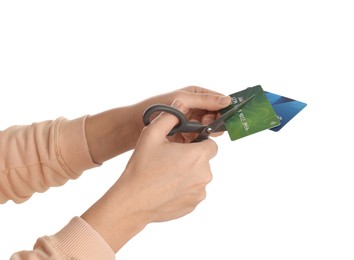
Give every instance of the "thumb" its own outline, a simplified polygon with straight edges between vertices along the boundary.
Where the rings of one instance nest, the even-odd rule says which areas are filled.
[[[179,123],[179,121],[177,117],[171,114],[166,112],[162,112],[150,123],[149,127],[156,130],[156,133],[159,133],[159,136],[165,138],[170,132],[173,128],[175,126]],[[175,100],[172,104],[171,106],[180,110],[183,112],[185,109],[181,101],[177,100]]]

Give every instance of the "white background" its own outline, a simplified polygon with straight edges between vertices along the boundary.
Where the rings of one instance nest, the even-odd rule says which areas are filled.
[[[305,102],[309,105],[278,133],[267,130],[234,142],[230,141],[227,133],[217,139],[220,153],[211,161],[214,178],[207,188],[208,196],[192,214],[175,221],[150,225],[127,244],[117,255],[117,259],[238,259],[242,260],[277,259],[354,259],[354,189],[352,100],[354,47],[353,32],[354,16],[350,1],[222,1],[132,1],[0,1],[0,130],[15,124],[25,124],[64,116],[70,119],[133,103],[148,97],[190,85],[197,85],[228,94],[259,84],[266,90]],[[42,194],[36,194],[26,203],[19,205],[10,202],[0,206],[0,259],[8,259],[13,252],[31,248],[38,237],[57,232],[74,216],[81,214],[111,186],[123,171],[130,152],[85,173],[82,177],[59,188],[53,188]]]

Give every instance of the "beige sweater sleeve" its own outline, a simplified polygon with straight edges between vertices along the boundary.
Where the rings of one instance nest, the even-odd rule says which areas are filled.
[[[85,134],[85,116],[74,120],[68,120],[61,118],[54,121],[48,121],[37,123],[27,126],[13,126],[5,130],[0,132],[0,203],[4,203],[8,200],[12,200],[17,203],[21,203],[30,198],[34,192],[44,192],[50,187],[63,185],[67,180],[78,178],[84,170],[97,166],[92,160],[87,146]]]
[[[85,134],[85,116],[74,120],[69,120],[62,118],[52,121],[46,121],[26,126],[13,126],[0,132],[0,204],[12,199],[15,203],[22,203],[31,197],[33,193],[46,191],[50,187],[62,185],[70,179],[77,179],[83,171],[98,166],[92,160],[87,146]],[[63,229],[53,236],[45,236],[38,239],[32,251],[25,251],[14,253],[10,260],[45,259],[115,259],[114,253],[108,245],[96,231],[91,228],[85,221],[78,217],[74,217]]]
[[[85,221],[78,217],[74,217],[69,223],[69,224],[56,234],[52,236],[46,236],[38,239],[32,251],[24,251],[15,253],[10,259],[11,260],[67,260],[108,260],[115,259],[115,255],[112,250],[96,231],[91,228]]]

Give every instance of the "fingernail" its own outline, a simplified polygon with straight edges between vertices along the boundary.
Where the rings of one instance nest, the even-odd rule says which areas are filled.
[[[231,104],[231,98],[228,96],[220,96],[219,98],[218,96],[218,101],[217,101],[219,105],[226,106]]]

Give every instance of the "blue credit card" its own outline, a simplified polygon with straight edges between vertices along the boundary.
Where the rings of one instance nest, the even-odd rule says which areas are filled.
[[[266,96],[271,104],[280,121],[280,125],[269,129],[273,131],[278,131],[281,129],[293,118],[304,108],[305,108],[307,104],[303,102],[302,102],[289,98],[276,94],[266,91],[264,91]]]

